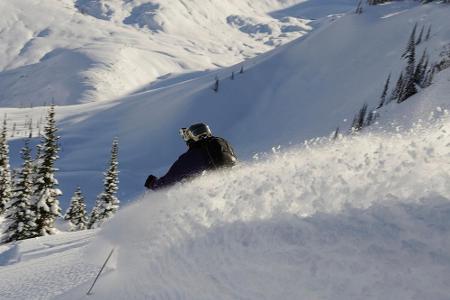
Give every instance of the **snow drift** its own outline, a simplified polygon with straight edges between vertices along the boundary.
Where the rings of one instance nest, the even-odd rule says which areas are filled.
[[[334,141],[315,140],[299,148],[272,154],[268,158],[225,172],[220,172],[165,191],[147,194],[138,202],[125,209],[103,229],[100,235],[101,241],[94,245],[91,251],[116,246],[118,254],[115,269],[102,278],[95,295],[97,299],[123,298],[152,299],[299,299],[446,299],[449,293],[450,263],[450,185],[450,119],[447,111],[443,118],[431,126],[418,126],[409,132],[393,134],[368,134]]]

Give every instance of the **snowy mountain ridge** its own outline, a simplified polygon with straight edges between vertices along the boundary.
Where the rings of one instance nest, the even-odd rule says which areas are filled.
[[[167,1],[79,0],[30,0],[24,1],[6,0],[0,4],[5,16],[0,23],[0,35],[4,42],[1,47],[3,55],[0,59],[0,102],[1,106],[26,107],[46,104],[53,102],[59,105],[75,104],[100,100],[109,100],[126,95],[155,81],[172,75],[205,70],[234,64],[244,59],[266,51],[302,35],[310,29],[309,20],[292,17],[272,17],[267,13],[301,1],[236,1],[232,2],[214,1],[206,3],[197,0],[186,4],[182,1]]]

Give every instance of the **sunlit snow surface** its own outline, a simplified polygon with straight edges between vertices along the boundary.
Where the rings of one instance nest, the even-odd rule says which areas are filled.
[[[449,41],[448,6],[431,5],[417,6],[417,2],[396,2],[389,5],[369,8],[364,15],[350,14],[339,19],[331,17],[318,29],[304,38],[245,64],[245,72],[230,80],[231,71],[239,70],[239,65],[223,70],[169,79],[129,97],[109,102],[57,107],[62,149],[57,176],[68,200],[73,186],[81,185],[90,206],[101,186],[101,181],[113,136],[120,137],[121,198],[123,209],[98,235],[94,232],[67,233],[0,246],[0,299],[82,299],[109,250],[115,246],[116,252],[89,299],[448,299],[450,294],[450,171],[449,70],[439,73],[431,86],[401,105],[391,104],[380,111],[379,123],[360,135],[331,141],[320,139],[290,148],[274,149],[274,155],[259,154],[257,161],[246,161],[230,172],[212,174],[159,193],[149,193],[127,207],[125,203],[142,189],[142,182],[150,171],[160,176],[185,145],[176,135],[178,128],[199,120],[207,121],[217,134],[231,140],[244,160],[255,152],[331,133],[338,124],[345,133],[350,119],[365,101],[371,107],[377,104],[386,75],[393,71],[393,79],[404,66],[400,56],[415,21],[421,19],[421,25],[433,25],[433,37],[420,46],[419,54],[426,46],[434,58]],[[36,123],[44,113],[44,108],[22,109],[4,108],[0,111],[19,127],[31,116]],[[70,63],[77,53],[64,51],[55,56],[47,56],[34,71],[58,61]],[[17,154],[24,142],[15,136],[10,144],[11,153]],[[220,93],[214,93],[210,88],[216,74],[221,78]],[[124,51],[125,56],[136,60],[144,70],[149,70],[137,54]],[[100,51],[97,58],[108,59],[117,57]],[[51,32],[44,32],[35,38],[37,42]],[[20,164],[16,156],[12,156],[12,166]],[[83,25],[105,21],[90,19]],[[296,6],[301,11],[309,6],[305,4]],[[232,24],[240,24],[241,19],[235,17]]]
[[[450,124],[448,115],[430,127],[417,127],[408,133],[368,134],[334,141],[317,141],[302,147],[274,154],[266,159],[239,167],[231,171],[208,176],[166,191],[146,194],[140,201],[122,211],[100,234],[101,241],[91,246],[92,253],[115,246],[117,251],[115,270],[103,278],[96,290],[96,299],[383,299],[448,299],[450,291]],[[84,290],[74,290],[73,299]]]
[[[201,177],[187,184],[180,184],[168,190],[147,194],[133,204],[125,208],[89,243],[92,232],[45,237],[1,246],[0,299],[82,299],[109,250],[115,246],[116,252],[90,298],[95,299],[390,299],[448,299],[450,281],[450,123],[448,111],[440,110],[431,125],[419,124],[412,129],[388,133],[367,132],[333,141],[325,139],[314,140],[296,148],[276,150],[273,154],[260,156],[259,160],[242,165],[232,170]]]

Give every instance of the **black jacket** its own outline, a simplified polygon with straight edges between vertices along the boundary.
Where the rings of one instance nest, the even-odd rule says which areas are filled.
[[[149,188],[154,190],[171,185],[182,180],[199,174],[206,170],[216,169],[221,167],[234,165],[236,160],[234,152],[232,148],[226,140],[218,137],[211,137],[206,139],[191,143],[188,150],[178,158],[165,175],[158,179],[155,179],[153,183]],[[218,164],[216,158],[219,154],[208,146],[211,141],[217,142],[222,145],[222,149],[227,148],[223,152],[227,151],[231,153],[233,162],[226,165],[220,161]]]

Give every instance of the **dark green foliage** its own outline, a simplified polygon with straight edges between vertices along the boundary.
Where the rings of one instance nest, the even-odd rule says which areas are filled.
[[[81,191],[81,187],[78,187],[75,192],[71,199],[71,203],[64,217],[65,220],[69,221],[71,231],[76,231],[83,230],[87,229],[88,222],[84,197]]]
[[[422,87],[423,87],[424,83],[424,79],[425,77],[428,64],[428,59],[426,51],[426,49],[425,49],[418,64],[417,64],[414,75],[414,79],[415,83]]]
[[[395,87],[393,91],[391,96],[390,101],[395,100],[402,99],[403,97],[404,86],[404,82],[403,73],[401,73],[398,79]]]
[[[415,35],[417,26],[417,22],[414,27],[409,40],[407,49],[403,57],[407,60],[407,65],[405,71],[405,84],[403,94],[397,100],[398,103],[401,103],[418,92],[415,85],[415,68],[416,70],[415,61],[415,54],[416,50]]]
[[[58,153],[59,149],[58,144],[59,137],[57,135],[57,130],[55,116],[55,109],[52,104],[48,112],[47,121],[41,141],[40,147],[40,155],[38,161],[37,172],[36,176],[34,197],[37,208],[37,224],[40,235],[54,234],[54,225],[56,218],[60,216],[60,210],[58,198],[62,193],[57,187],[58,183],[54,176],[57,170],[55,167],[55,162],[58,157]]]
[[[377,108],[377,109],[383,107],[383,106],[386,102],[387,93],[389,88],[391,76],[391,74],[389,74],[384,86],[382,94],[380,98],[380,102]]]
[[[425,26],[424,24],[421,28],[421,30],[419,34],[419,37],[417,38],[416,45],[418,45],[422,42]]]
[[[359,131],[365,126],[366,122],[366,118],[368,106],[365,103],[361,109],[360,109],[358,113],[355,117],[352,124],[352,131],[357,132],[355,131]]]
[[[104,183],[104,191],[100,194],[97,197],[95,206],[92,210],[88,226],[88,228],[96,228],[101,226],[103,222],[111,218],[116,213],[119,208],[119,204],[120,202],[116,195],[118,190],[118,182],[119,184],[118,175],[118,141],[116,138],[113,142],[111,152],[111,158],[109,164],[108,170],[105,174]]]
[[[7,139],[7,130],[6,115],[5,117],[0,135],[0,215],[4,213],[12,196],[11,189],[11,175],[9,161],[9,149]]]
[[[13,196],[9,204],[6,215],[6,229],[4,233],[4,242],[10,242],[35,237],[39,235],[36,222],[36,207],[32,204],[33,184],[33,172],[30,143],[30,139],[28,139],[21,151],[21,155],[23,162],[21,170],[19,171],[18,178],[15,185]]]
[[[427,41],[428,41],[431,35],[431,32],[432,26],[430,25],[427,32],[425,39]]]

